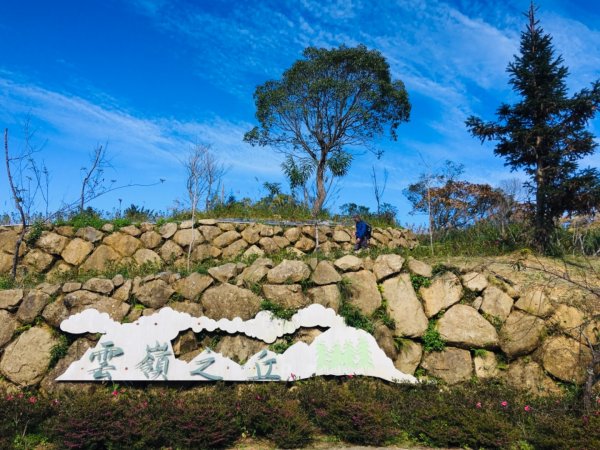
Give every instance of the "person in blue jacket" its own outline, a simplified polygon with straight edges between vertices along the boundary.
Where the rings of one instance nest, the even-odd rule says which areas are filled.
[[[361,219],[360,215],[355,215],[354,220],[356,224],[356,229],[355,236],[356,240],[355,243],[354,250],[357,251],[363,248],[368,248],[368,241],[370,237],[368,231],[369,231],[369,227],[367,223]]]

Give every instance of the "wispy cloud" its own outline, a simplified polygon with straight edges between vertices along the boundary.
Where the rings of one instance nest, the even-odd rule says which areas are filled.
[[[59,177],[64,191],[59,194],[59,198],[69,198],[68,192],[79,184],[79,168],[85,165],[89,151],[99,144],[107,143],[113,166],[119,169],[109,175],[123,182],[149,183],[165,177],[169,182],[162,189],[161,195],[165,200],[165,206],[181,194],[181,187],[184,174],[180,162],[188,149],[195,143],[210,144],[218,158],[229,168],[231,181],[229,187],[243,192],[243,187],[234,182],[245,173],[252,173],[264,178],[280,174],[278,156],[268,149],[254,149],[242,142],[243,134],[252,127],[247,123],[234,123],[217,117],[203,122],[185,122],[170,118],[147,118],[110,106],[94,104],[85,99],[71,96],[9,78],[5,72],[0,78],[0,102],[4,107],[0,113],[0,120],[12,128],[12,136],[20,136],[19,125],[26,116],[31,116],[33,123],[43,127],[45,134],[39,137],[47,141],[43,153],[38,157],[48,160],[54,177]],[[260,157],[251,157],[253,151],[261,151]]]

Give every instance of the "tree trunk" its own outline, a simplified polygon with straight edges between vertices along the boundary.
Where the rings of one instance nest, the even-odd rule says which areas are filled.
[[[534,229],[535,227],[535,234],[534,239],[541,250],[546,251],[548,250],[554,223],[547,210],[548,209],[547,198],[547,189],[545,172],[545,168],[542,159],[538,157],[535,177],[536,185],[536,203]]]
[[[321,211],[326,198],[326,194],[325,183],[324,179],[325,175],[326,162],[325,157],[322,157],[317,167],[316,175],[317,195],[315,201],[316,202],[313,204],[312,213],[315,218]]]

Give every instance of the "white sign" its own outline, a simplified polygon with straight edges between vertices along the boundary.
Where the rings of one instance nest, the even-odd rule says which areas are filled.
[[[62,381],[150,380],[163,381],[290,381],[321,375],[365,375],[396,382],[417,382],[416,378],[398,371],[371,335],[365,331],[346,326],[343,318],[330,309],[316,303],[298,311],[289,321],[274,317],[269,311],[260,311],[253,320],[244,321],[240,318],[215,320],[204,317],[195,317],[166,307],[151,316],[144,316],[132,323],[121,323],[113,321],[108,314],[89,309],[68,318],[61,323],[61,330],[72,334],[93,333],[103,334],[95,348],[87,350],[81,359],[72,363],[57,380]],[[190,329],[195,332],[222,330],[230,334],[239,333],[261,340],[268,344],[303,327],[328,328],[310,344],[298,342],[279,355],[266,348],[241,365],[207,348],[189,362],[176,359],[170,342],[182,331]]]

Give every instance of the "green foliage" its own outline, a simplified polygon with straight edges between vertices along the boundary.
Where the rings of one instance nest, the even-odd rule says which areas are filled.
[[[424,351],[429,352],[436,351],[440,351],[444,350],[445,346],[445,341],[441,338],[440,334],[436,328],[436,323],[434,320],[430,320],[426,331],[422,338]]]
[[[275,317],[286,320],[290,320],[293,315],[298,311],[294,309],[287,309],[280,305],[269,300],[263,300],[260,306],[261,310],[270,311]]]
[[[74,214],[67,218],[67,220],[58,220],[56,225],[66,225],[73,226],[75,230],[89,226],[98,229],[102,227],[106,221],[102,219],[100,213],[89,207],[82,212]]]
[[[579,169],[578,161],[594,152],[596,145],[593,134],[586,129],[589,121],[593,119],[600,104],[600,82],[595,80],[590,89],[583,89],[568,98],[567,79],[568,71],[561,56],[556,56],[551,36],[545,33],[535,16],[536,6],[531,2],[526,29],[521,35],[520,52],[508,66],[509,81],[520,100],[513,105],[503,104],[498,108],[497,121],[486,123],[479,118],[473,116],[467,119],[466,124],[472,135],[483,141],[496,141],[495,154],[504,158],[512,170],[523,170],[530,178],[529,185],[535,197],[534,238],[540,249],[549,250],[551,236],[555,227],[556,220],[566,212],[570,214],[584,213],[596,210],[600,197],[600,174],[595,168]]]
[[[341,302],[338,314],[339,315],[344,318],[346,324],[352,327],[362,329],[372,334],[374,333],[374,325],[371,319],[363,314],[358,307],[350,303],[351,292],[350,289],[350,280],[346,278],[342,278],[341,282],[338,283],[341,295]]]
[[[284,386],[278,385],[254,385],[243,391],[239,401],[239,415],[242,428],[252,435],[271,439],[280,448],[299,448],[307,445],[311,442],[314,428],[299,402],[294,396],[290,394]]]
[[[4,275],[0,275],[0,290],[11,289],[15,287],[16,286],[16,282],[12,277]]]
[[[403,83],[399,81],[392,81],[389,66],[384,57],[377,51],[359,45],[353,49],[343,46],[333,49],[321,49],[310,47],[303,52],[304,59],[295,62],[292,67],[285,71],[281,80],[267,82],[257,88],[254,95],[259,125],[245,134],[244,140],[252,145],[271,145],[284,151],[289,156],[282,166],[292,187],[307,190],[307,181],[313,176],[316,180],[317,194],[312,210],[315,214],[321,211],[326,195],[324,184],[327,177],[343,177],[348,171],[354,156],[346,150],[347,146],[367,145],[375,136],[382,135],[385,127],[389,128],[391,136],[396,139],[396,128],[410,116],[410,104]]]
[[[269,349],[274,352],[279,354],[283,353],[294,343],[293,341],[293,337],[289,335],[287,335],[282,338],[279,339],[275,342],[269,346]]]
[[[142,206],[138,206],[134,204],[133,203],[123,211],[123,218],[130,222],[138,223],[142,222],[151,221],[156,218],[156,213],[152,210],[149,209]]]
[[[431,447],[505,449],[584,449],[600,448],[600,404],[596,403],[588,416],[580,410],[581,390],[572,390],[570,395],[536,397],[504,384],[479,382],[445,387],[424,383],[413,385],[392,384],[361,377],[333,379],[312,379],[290,384],[277,383],[229,384],[218,383],[190,389],[182,387],[176,390],[155,387],[150,390],[114,385],[107,389],[75,390],[58,399],[40,397],[36,392],[11,393],[0,391],[0,448],[34,448],[39,443],[47,443],[53,448],[110,449],[143,449],[176,448],[180,449],[229,448],[243,435],[269,439],[277,448],[295,448],[307,446],[316,434],[323,442],[375,446],[404,443],[407,448],[420,443]]]
[[[379,307],[374,311],[372,315],[372,319],[376,321],[380,321],[382,323],[387,327],[392,330],[394,330],[396,326],[394,319],[390,316],[387,310],[388,303],[386,299],[382,297],[382,301]]]
[[[412,285],[415,291],[418,292],[421,287],[429,287],[431,284],[431,279],[420,275],[414,274],[410,274],[410,277]]]
[[[116,218],[111,221],[111,222],[114,227],[114,231],[117,231],[124,227],[128,226],[132,224],[131,220],[127,218]]]
[[[56,337],[58,338],[58,342],[51,348],[50,355],[51,356],[49,364],[49,368],[53,368],[59,360],[66,356],[68,351],[69,345],[69,341],[64,334],[60,334]]]
[[[29,247],[33,247],[41,236],[44,229],[44,224],[40,221],[35,221],[30,227],[28,232],[25,237],[25,242]]]

